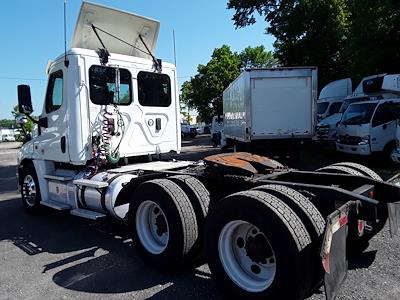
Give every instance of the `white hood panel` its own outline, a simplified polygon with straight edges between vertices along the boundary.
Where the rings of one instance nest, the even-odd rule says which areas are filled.
[[[97,31],[105,46],[110,53],[114,53],[139,57],[146,58],[152,58],[147,53],[146,48],[140,40],[139,35],[141,35],[151,52],[154,53],[157,41],[160,23],[158,21],[130,13],[83,1],[72,39],[71,48],[81,48],[95,50],[102,48],[101,44],[91,26],[92,24],[97,27],[140,49],[140,51],[98,30]]]

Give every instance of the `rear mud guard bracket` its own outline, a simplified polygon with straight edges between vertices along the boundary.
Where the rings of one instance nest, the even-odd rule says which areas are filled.
[[[354,209],[357,209],[359,203],[351,200],[339,208],[327,217],[326,224],[325,233],[321,249],[321,254],[322,264],[325,271],[324,279],[325,295],[327,300],[332,300],[336,298],[340,287],[343,282],[347,277],[348,265],[346,250],[346,241],[347,237],[349,212]]]
[[[388,210],[388,214],[390,229],[390,233],[392,238],[398,234],[400,222],[400,201],[396,201],[398,202],[388,203],[387,204]]]

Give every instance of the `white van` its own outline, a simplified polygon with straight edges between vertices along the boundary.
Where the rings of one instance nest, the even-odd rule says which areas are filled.
[[[396,129],[397,121],[400,117],[400,98],[369,101],[360,102],[351,104],[346,110],[338,127],[338,138],[336,142],[336,149],[341,152],[362,155],[369,155],[375,152],[384,152],[389,156],[396,147]]]

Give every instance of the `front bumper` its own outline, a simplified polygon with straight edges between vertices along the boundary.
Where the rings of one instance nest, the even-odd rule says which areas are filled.
[[[368,156],[366,155],[371,155],[370,145],[369,144],[361,145],[352,145],[344,144],[336,142],[336,149],[337,151],[346,153],[359,155],[363,155]]]

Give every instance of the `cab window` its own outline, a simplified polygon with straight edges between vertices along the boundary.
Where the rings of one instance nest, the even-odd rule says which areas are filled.
[[[49,78],[49,81],[46,94],[46,113],[50,113],[57,110],[58,109],[62,106],[63,100],[63,72],[60,70],[51,74]]]
[[[400,118],[400,103],[384,103],[377,108],[372,124],[372,127],[374,127],[390,122],[399,118]]]
[[[132,101],[132,80],[131,73],[126,69],[118,69],[119,73],[119,94],[116,86],[117,68],[95,65],[94,65],[89,68],[89,75],[90,97],[92,103],[99,105],[115,104],[118,105],[129,105]]]
[[[165,74],[146,72],[142,71],[138,73],[137,83],[138,81],[138,97],[140,105],[145,106],[166,107],[170,106],[171,102],[171,84],[169,76]]]
[[[334,102],[334,104],[333,102],[329,108],[329,114],[332,115],[338,113],[340,108],[342,104],[342,102]]]

